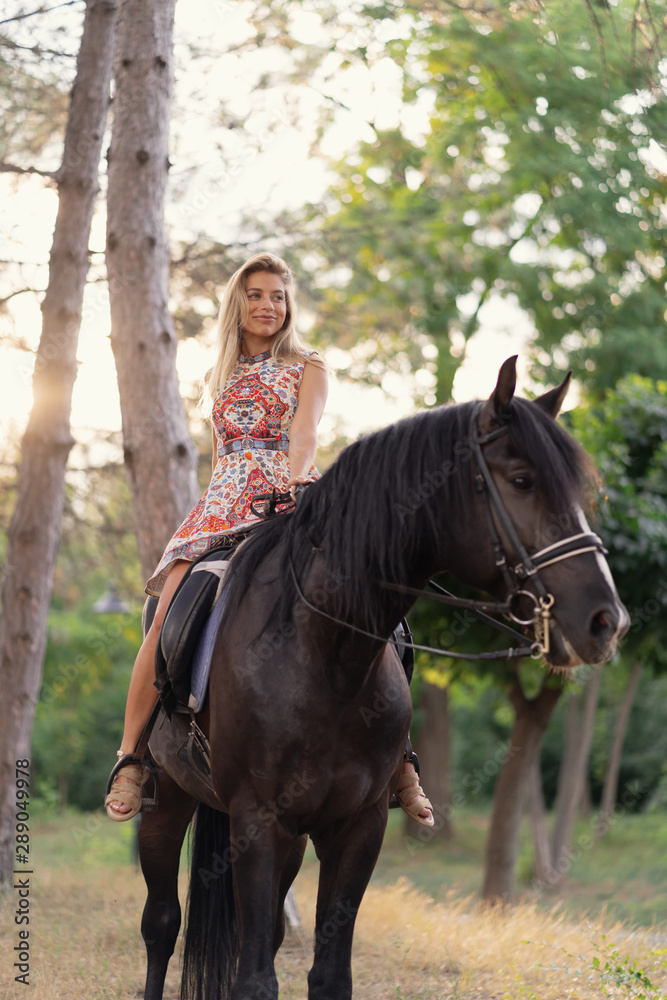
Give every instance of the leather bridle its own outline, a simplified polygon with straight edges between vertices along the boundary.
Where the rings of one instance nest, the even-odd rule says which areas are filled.
[[[405,646],[437,655],[468,660],[483,660],[527,657],[540,658],[550,652],[550,625],[555,599],[548,591],[540,575],[542,570],[561,561],[590,552],[607,553],[602,541],[594,532],[581,532],[529,553],[522,541],[503,501],[484,455],[484,447],[509,432],[510,413],[497,413],[498,426],[484,435],[479,435],[478,422],[484,403],[480,402],[473,409],[469,431],[469,442],[476,465],[474,474],[476,490],[482,497],[495,563],[505,582],[507,595],[504,601],[478,600],[457,597],[431,580],[428,585],[432,592],[386,581],[376,581],[381,587],[467,610],[484,622],[508,634],[519,643],[519,647],[481,653],[465,653],[406,642]],[[300,600],[311,610],[333,622],[364,636],[384,642],[388,639],[333,616],[310,602],[303,593],[290,558],[290,570]],[[255,502],[262,501],[265,505],[261,511],[253,507],[253,513],[261,517],[268,517],[280,512],[275,507],[285,503],[285,510],[295,505],[290,494],[278,494],[274,490],[273,494],[255,498]],[[492,618],[489,613],[500,613],[522,627],[533,626],[534,641],[511,627]],[[510,563],[499,531],[498,524],[519,561]],[[529,617],[519,615],[519,604],[526,599],[532,602],[532,611]],[[535,592],[524,587],[527,580],[531,581]]]
[[[601,538],[593,532],[581,532],[530,553],[526,549],[506,508],[484,455],[483,447],[509,432],[511,414],[497,413],[498,426],[480,437],[478,426],[479,418],[484,402],[477,404],[472,413],[469,437],[477,467],[475,478],[477,491],[482,495],[487,522],[494,552],[495,563],[503,576],[507,587],[506,609],[502,609],[516,624],[533,626],[540,656],[550,651],[550,621],[555,599],[548,591],[540,575],[541,570],[564,560],[590,552],[607,553]],[[501,527],[519,561],[510,566],[497,525]],[[522,597],[533,601],[533,612],[531,618],[521,618],[518,613],[518,604]],[[525,589],[524,583],[530,579],[536,593]]]

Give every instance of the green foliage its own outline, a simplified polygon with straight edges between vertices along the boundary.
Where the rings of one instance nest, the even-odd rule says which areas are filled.
[[[0,161],[9,161],[13,166],[52,170],[58,167],[76,61],[71,42],[72,37],[79,37],[79,23],[83,18],[83,10],[64,12],[55,7],[35,9],[27,13],[25,5],[15,0],[9,0],[4,6],[0,33]]]
[[[651,803],[660,786],[667,754],[667,735],[665,731],[663,706],[667,693],[667,679],[664,675],[656,677],[649,671],[645,671],[641,678],[630,715],[620,763],[617,802],[621,811],[634,813],[642,811]],[[615,662],[604,666],[602,673],[599,703],[596,713],[595,727],[588,769],[588,778],[592,804],[595,808],[600,801],[609,755],[609,750],[619,706],[628,680],[627,664],[619,657]],[[544,796],[548,808],[552,806],[556,796],[558,776],[563,754],[567,701],[563,698],[556,706],[543,740],[540,759]]]
[[[663,772],[659,782],[652,796],[647,808],[647,813],[667,813],[667,769],[663,768]]]
[[[629,375],[613,390],[609,390],[602,400],[572,413],[571,420],[575,434],[595,459],[603,479],[606,494],[599,511],[599,528],[609,549],[608,559],[622,598],[631,612],[632,624],[624,645],[624,656],[640,657],[655,665],[666,666],[667,620],[664,611],[667,601],[667,383]]]
[[[570,961],[558,966],[552,963],[551,968],[559,968],[577,979],[581,977],[599,982],[602,997],[633,997],[639,1000],[662,1000],[664,994],[661,987],[654,986],[647,971],[639,966],[636,959],[622,953],[620,949],[607,940],[606,934],[599,934],[597,939],[591,939],[591,943],[597,953],[590,961],[585,955],[574,955],[561,946],[556,949]],[[654,971],[650,974],[667,968],[667,962],[664,957],[667,952],[663,949],[652,953],[647,957],[653,960]],[[577,963],[574,968],[570,968],[571,961]]]
[[[631,926],[655,927],[667,905],[667,890],[663,874],[667,835],[663,815],[619,814],[614,815],[609,833],[600,841],[593,836],[597,817],[575,823],[566,887],[539,891],[532,881],[533,848],[529,822],[524,822],[521,833],[519,868],[525,871],[531,884],[517,886],[517,901],[528,899],[549,910],[558,902],[561,919],[566,915],[577,923],[590,914],[604,914],[605,925],[619,920]],[[376,882],[392,882],[402,875],[408,878],[418,887],[440,900],[465,897],[479,892],[489,821],[489,805],[478,808],[473,803],[453,810],[453,838],[447,842],[424,833],[416,838],[406,837],[404,823],[398,811],[392,810],[382,851],[373,877]]]
[[[536,371],[543,376],[565,363],[567,354],[590,370],[590,383],[602,389],[611,383],[629,357],[639,374],[667,373],[667,346],[663,301],[665,179],[655,165],[655,140],[667,133],[667,108],[656,64],[660,50],[641,30],[636,4],[626,0],[596,11],[592,30],[590,5],[558,1],[537,17],[532,5],[487,4],[485,17],[452,6],[424,18],[415,12],[410,37],[390,42],[386,51],[403,70],[405,104],[431,100],[430,122],[424,138],[410,139],[402,128],[383,131],[336,167],[339,175],[322,209],[301,220],[303,230],[316,224],[315,237],[303,239],[320,278],[314,291],[320,323],[333,343],[345,347],[364,335],[374,338],[371,362],[378,370],[405,362],[431,370],[422,349],[431,343],[438,347],[434,392],[425,392],[424,401],[446,401],[467,340],[478,327],[481,307],[503,300],[517,301],[535,321]],[[384,8],[371,9],[372,16],[384,17]]]
[[[642,679],[635,697],[626,733],[619,774],[619,800],[623,801],[624,793],[632,809],[644,808],[652,801],[659,786],[667,758],[667,734],[655,704],[663,706],[667,697],[667,678],[663,675],[652,678],[646,674]],[[592,762],[594,775],[600,782],[603,778],[602,761],[598,755]]]
[[[11,109],[12,113],[0,116],[0,160],[8,160],[20,166],[35,166],[34,159],[44,154],[55,137],[63,136],[69,100],[68,88],[63,86],[62,79],[55,73],[46,73],[35,66],[17,61],[16,53],[6,35],[0,34],[0,101],[4,109]]]
[[[507,744],[512,722],[511,709],[504,694],[493,681],[491,676],[480,679],[472,679],[453,685],[450,691],[452,735],[451,756],[451,777],[454,800],[460,806],[476,809],[491,800],[500,769],[507,755]]]
[[[95,617],[78,609],[73,611],[53,611],[49,620],[49,634],[42,687],[36,713],[33,736],[33,763],[41,784],[42,795],[58,792],[61,804],[70,803],[84,810],[99,807],[107,775],[114,761],[114,754],[120,740],[125,700],[131,669],[141,638],[140,613]]]
[[[111,464],[68,472],[60,547],[56,567],[42,687],[36,711],[33,733],[33,760],[39,797],[45,804],[68,803],[87,809],[99,807],[122,732],[124,706],[132,664],[141,641],[140,613],[143,597],[128,489],[122,467]],[[96,615],[91,608],[113,583],[122,598],[135,609],[123,615]]]
[[[143,591],[129,490],[123,465],[110,462],[102,466],[93,465],[87,452],[80,454],[82,468],[68,471],[61,534],[61,542],[54,579],[54,607],[60,610],[68,608],[87,612],[112,582],[125,599],[143,600]],[[98,441],[92,447],[105,448],[106,443]]]

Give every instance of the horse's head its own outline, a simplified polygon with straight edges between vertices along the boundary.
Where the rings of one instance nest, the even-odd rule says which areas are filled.
[[[584,508],[585,483],[595,474],[589,457],[555,421],[569,386],[570,375],[558,386],[532,402],[515,398],[516,356],[503,363],[492,397],[477,409],[472,436],[479,503],[487,508],[485,519],[495,548],[493,591],[508,596],[513,590],[521,592],[513,598],[517,619],[531,619],[534,607],[547,607],[551,618],[550,647],[544,656],[553,667],[568,667],[609,661],[630,620],[619,598],[600,541],[587,524]],[[548,616],[537,619],[542,626]]]

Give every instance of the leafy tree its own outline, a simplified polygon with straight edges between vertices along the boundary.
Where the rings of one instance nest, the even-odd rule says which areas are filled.
[[[90,468],[84,451],[82,467],[71,471],[66,486],[60,545],[56,563],[42,685],[36,710],[32,746],[33,765],[39,798],[49,804],[71,805],[84,809],[99,808],[108,771],[108,761],[118,745],[122,730],[124,705],[131,668],[141,637],[141,610],[145,594],[137,583],[141,578],[136,539],[133,530],[129,489],[121,463]],[[92,608],[112,582],[117,588],[118,595],[128,606],[128,611],[120,614],[96,614]]]
[[[446,401],[467,340],[479,326],[481,309],[503,300],[519,302],[535,323],[535,372],[543,378],[552,367],[564,367],[569,355],[590,369],[589,382],[601,388],[611,384],[629,355],[639,374],[667,373],[663,278],[665,183],[656,139],[667,133],[667,105],[658,67],[664,26],[626,0],[601,8],[558,1],[536,15],[533,6],[486,4],[486,15],[448,5],[416,14],[409,38],[392,40],[385,50],[403,69],[405,107],[431,99],[430,122],[423,138],[410,139],[402,128],[382,131],[336,167],[339,175],[324,203],[299,219],[318,279],[311,287],[320,319],[332,341],[345,346],[363,333],[374,337],[376,351],[366,363],[381,370],[400,363],[425,367],[423,346],[437,345],[435,397]],[[385,4],[370,10],[377,19],[403,9]],[[429,385],[424,401],[433,401]]]
[[[61,12],[34,10],[29,14],[14,0],[4,5],[0,31],[0,94],[4,109],[11,109],[14,113],[3,114],[0,124],[0,172],[39,172],[40,160],[59,155],[59,150],[53,139],[63,133],[66,123],[69,99],[68,91],[74,76],[76,56],[71,44],[72,14],[64,21]],[[74,13],[75,24],[81,15]]]
[[[9,528],[5,570],[1,591],[3,614],[0,629],[0,668],[3,682],[13,694],[1,706],[0,757],[2,796],[0,800],[0,882],[12,877],[14,805],[11,780],[14,759],[29,756],[34,710],[40,686],[46,638],[46,619],[51,596],[53,572],[59,539],[66,464],[73,442],[69,422],[84,285],[88,266],[88,239],[96,194],[99,156],[108,106],[116,7],[108,0],[90,0],[87,6],[65,136],[62,163],[57,177],[59,206],[51,250],[48,287],[42,305],[42,329],[33,378],[34,404],[23,440],[17,504]]]
[[[630,611],[632,623],[622,651],[622,662],[629,680],[620,704],[607,761],[600,813],[600,832],[606,831],[616,801],[621,773],[627,766],[622,754],[626,728],[631,719],[632,703],[638,688],[643,667],[648,664],[654,672],[663,673],[667,665],[667,624],[664,611],[667,604],[667,383],[629,376],[595,405],[572,417],[578,436],[596,457],[606,486],[606,497],[600,512],[600,527],[609,548],[609,560],[622,597]],[[651,781],[645,774],[643,797],[651,791]]]
[[[122,732],[123,707],[135,652],[141,640],[140,605],[132,614],[96,616],[78,606],[73,611],[52,611],[49,621],[49,632],[42,687],[36,713],[32,748],[35,773],[39,775],[42,797],[48,788],[57,793],[61,809],[69,804],[92,810],[101,804],[109,757]]]
[[[625,658],[639,657],[663,668],[667,665],[667,619],[664,614],[667,597],[667,383],[629,374],[614,390],[608,391],[599,403],[572,411],[571,420],[575,434],[595,458],[605,486],[605,496],[599,511],[599,527],[609,551],[608,559],[622,598],[630,611],[632,622],[623,650]]]
[[[667,677],[646,669],[642,672],[636,696],[630,712],[620,763],[617,802],[625,811],[632,812],[643,810],[658,786],[664,770],[664,762],[667,751],[663,709]],[[596,716],[594,737],[587,772],[592,806],[596,809],[600,807],[610,753],[610,742],[619,708],[628,684],[628,662],[622,657],[602,669],[600,700]],[[545,737],[541,755],[541,771],[545,802],[550,809],[554,804],[559,769],[562,761],[565,736],[566,700],[562,699],[556,709]],[[626,794],[629,789],[634,793],[630,802]]]
[[[55,184],[69,104],[69,94],[75,73],[76,53],[71,51],[72,29],[78,27],[79,13],[70,11],[64,19],[62,10],[44,7],[30,10],[16,0],[9,0],[3,7],[3,16],[0,22],[0,148],[0,174],[13,175],[13,183],[6,177],[3,182],[5,191],[11,191],[30,175],[42,176],[48,184]],[[22,234],[9,231],[5,234],[3,283],[0,289],[0,340],[24,346],[25,338],[13,327],[13,317],[8,305],[15,296],[42,290],[34,269],[26,260],[33,256],[23,243]]]

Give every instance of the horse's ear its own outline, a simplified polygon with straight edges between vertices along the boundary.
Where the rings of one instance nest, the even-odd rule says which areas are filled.
[[[509,407],[514,394],[516,383],[516,365],[518,354],[506,360],[500,369],[496,386],[491,396],[482,409],[479,420],[479,430],[481,434],[487,433],[507,420]]]
[[[571,381],[573,371],[569,371],[563,381],[560,385],[548,391],[533,401],[545,410],[555,419],[556,419],[560,411]]]

